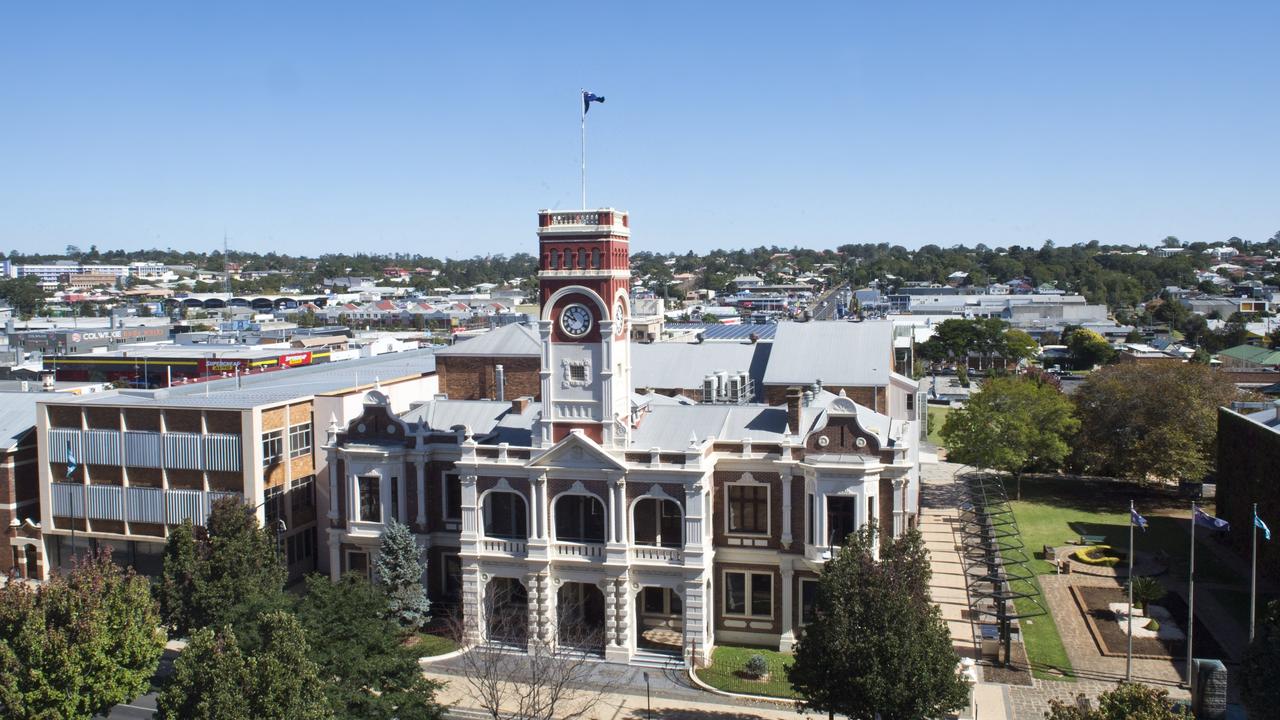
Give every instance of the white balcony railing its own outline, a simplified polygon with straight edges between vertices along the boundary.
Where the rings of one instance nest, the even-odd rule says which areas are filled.
[[[677,564],[683,563],[683,553],[680,548],[653,546],[632,546],[630,550],[631,561],[656,563]]]
[[[520,556],[522,557],[527,555],[527,541],[493,538],[483,538],[481,541],[481,550],[486,553],[500,554],[512,556]]]
[[[595,543],[556,542],[553,547],[555,556],[562,558],[582,558],[595,560],[604,559],[604,545]]]

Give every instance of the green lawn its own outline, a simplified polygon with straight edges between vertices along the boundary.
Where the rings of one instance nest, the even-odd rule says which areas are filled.
[[[419,657],[430,657],[445,654],[459,649],[456,642],[450,638],[429,633],[420,633],[411,642],[412,646]]]
[[[931,405],[927,407],[928,419],[927,436],[928,442],[941,447],[944,443],[940,435],[941,429],[951,408],[947,406],[937,406]]]
[[[713,687],[730,692],[788,698],[796,697],[787,678],[786,671],[793,661],[793,655],[768,649],[736,646],[716,646],[712,653],[712,665],[696,670],[699,679]],[[739,674],[746,665],[750,657],[758,653],[767,659],[770,671],[768,680],[762,682],[745,678]]]
[[[1149,521],[1149,530],[1134,533],[1138,552],[1166,552],[1169,558],[1169,570],[1165,578],[1167,583],[1185,582],[1189,544],[1188,527],[1189,503],[1153,495],[1140,488],[1115,484],[1090,483],[1068,478],[1023,479],[1022,499],[1011,502],[1032,571],[1038,575],[1051,574],[1054,568],[1041,554],[1044,545],[1062,546],[1084,534],[1106,536],[1106,544],[1128,551],[1129,500],[1134,498],[1140,511]],[[1073,672],[1052,616],[1041,615],[1023,621],[1022,626],[1028,654],[1035,677],[1054,678],[1051,668],[1071,677]],[[1233,575],[1226,564],[1214,561],[1214,554],[1227,551],[1201,535],[1197,535],[1197,579],[1209,582],[1239,584],[1248,580]],[[1020,615],[1035,612],[1037,608],[1027,599],[1014,603]],[[1225,602],[1238,606],[1239,600],[1226,593]],[[1007,482],[1010,495],[1015,497],[1016,487],[1012,481]],[[1015,589],[1024,590],[1028,583],[1015,583]]]

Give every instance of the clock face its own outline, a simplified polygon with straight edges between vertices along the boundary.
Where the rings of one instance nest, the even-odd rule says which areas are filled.
[[[627,333],[627,326],[626,305],[622,300],[618,300],[615,305],[614,312],[614,316],[615,326],[617,330],[616,336],[621,337]]]
[[[586,335],[592,327],[592,317],[588,308],[580,304],[570,304],[563,310],[560,319],[561,329],[567,334],[574,337],[580,337]]]

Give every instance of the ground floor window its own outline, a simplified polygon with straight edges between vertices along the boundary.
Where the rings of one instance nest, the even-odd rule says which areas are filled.
[[[815,615],[819,582],[815,579],[801,579],[799,584],[800,586],[800,624],[805,625],[813,621]]]
[[[369,554],[363,551],[348,551],[347,556],[347,570],[360,575],[369,579],[370,572]]]
[[[290,566],[310,561],[315,557],[316,541],[316,529],[312,527],[288,537],[286,541],[287,555],[287,561]]]
[[[756,617],[772,617],[772,574],[749,572],[725,572],[725,598],[724,611],[726,615],[734,615]]]
[[[651,615],[682,615],[682,605],[680,597],[671,589],[656,587],[645,587],[642,592],[642,606],[644,614]]]

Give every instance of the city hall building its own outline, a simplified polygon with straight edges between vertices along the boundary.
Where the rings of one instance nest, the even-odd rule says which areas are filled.
[[[486,369],[489,400],[426,396],[401,413],[382,391],[369,391],[357,418],[327,427],[325,493],[327,564],[334,578],[346,571],[371,573],[384,525],[393,518],[412,526],[428,560],[424,583],[437,607],[453,605],[493,639],[518,643],[594,628],[595,651],[608,659],[632,662],[707,661],[716,642],[791,647],[813,608],[818,571],[847,535],[874,520],[884,534],[897,535],[915,523],[918,509],[918,385],[893,370],[892,331],[876,334],[883,341],[812,361],[861,365],[874,387],[827,386],[791,361],[759,389],[749,372],[729,368],[706,376],[697,399],[634,392],[630,335],[629,217],[624,211],[539,212],[540,313],[535,331],[538,345],[537,395],[512,393]]]

